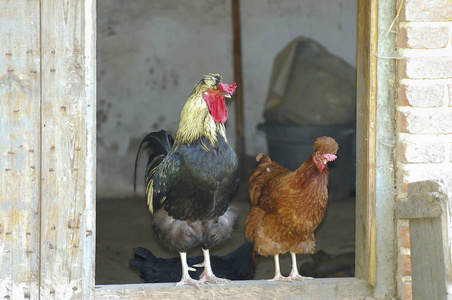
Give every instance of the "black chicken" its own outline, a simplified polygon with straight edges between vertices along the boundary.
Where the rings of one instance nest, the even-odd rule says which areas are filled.
[[[236,85],[223,84],[221,76],[217,74],[208,74],[198,83],[182,109],[180,122],[174,139],[164,130],[148,134],[142,141],[138,150],[137,157],[143,144],[152,150],[148,160],[145,179],[148,207],[153,216],[153,226],[158,236],[166,245],[179,251],[182,265],[182,278],[178,284],[188,284],[197,286],[198,283],[210,282],[214,283],[228,280],[216,277],[212,271],[210,262],[209,249],[230,237],[238,213],[230,206],[231,195],[237,185],[239,174],[237,154],[229,145],[224,124],[228,117],[225,101],[225,96],[230,98],[236,89]],[[193,280],[190,276],[185,254],[190,248],[202,246],[205,267],[199,281]],[[135,161],[135,172],[138,165]]]
[[[140,247],[133,248],[134,254],[134,258],[129,260],[129,264],[140,272],[140,276],[146,283],[171,282],[176,282],[180,280],[181,276],[181,260],[177,257],[167,259],[163,258],[157,258],[150,250]],[[254,244],[250,242],[246,242],[234,251],[224,256],[214,255],[211,258],[211,262],[212,268],[218,276],[232,280],[253,280],[257,263],[257,255],[252,248]],[[195,271],[189,271],[190,275],[193,279],[199,279],[203,270],[203,266],[196,267],[203,262],[203,256],[187,257],[188,264],[195,267]]]

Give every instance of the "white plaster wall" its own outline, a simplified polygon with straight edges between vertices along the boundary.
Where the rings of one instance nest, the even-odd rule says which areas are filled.
[[[165,129],[171,133],[176,131],[181,108],[195,84],[205,73],[212,72],[220,73],[226,83],[233,83],[233,44],[231,12],[231,2],[226,0],[97,0],[98,39],[97,44],[98,135],[97,144],[97,197],[122,197],[132,195],[133,167],[137,148],[144,135],[152,130]],[[294,38],[303,35],[317,40],[333,53],[356,67],[356,22],[357,0],[332,0],[328,1],[308,0],[241,0],[241,7],[246,153],[252,155],[266,150],[265,135],[256,130],[257,124],[263,121],[262,114],[273,60],[279,51]],[[233,146],[235,145],[234,104],[230,103],[228,107],[230,114],[228,125],[228,136]],[[138,174],[138,192],[143,194],[143,167]],[[147,160],[143,157],[139,163],[144,164]]]

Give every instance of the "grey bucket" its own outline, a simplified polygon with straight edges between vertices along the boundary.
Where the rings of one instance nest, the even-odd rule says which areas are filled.
[[[351,123],[342,125],[327,126],[323,125],[313,126],[286,126],[267,122],[259,125],[258,129],[266,133],[269,155],[271,159],[277,162],[290,170],[296,170],[302,163],[308,159],[312,152],[312,146],[315,140],[321,136],[329,136],[335,139],[339,145],[338,156],[337,160],[328,164],[330,170],[329,201],[339,201],[349,199],[355,192],[356,173],[355,146],[355,123]]]

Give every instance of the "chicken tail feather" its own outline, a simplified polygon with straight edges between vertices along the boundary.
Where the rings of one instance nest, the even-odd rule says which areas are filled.
[[[152,132],[147,135],[142,141],[139,146],[137,153],[135,162],[134,177],[134,192],[136,189],[136,176],[137,166],[139,155],[142,147],[146,142],[146,148],[153,150],[149,157],[146,170],[146,178],[149,178],[149,174],[158,166],[166,155],[171,151],[174,141],[173,137],[164,130],[161,130],[157,132]]]
[[[158,271],[159,260],[152,252],[145,248],[141,247],[136,247],[132,249],[134,253],[134,258],[129,260],[129,265],[135,269],[139,271],[141,278],[145,279],[145,282],[159,282],[157,277]]]
[[[134,257],[135,259],[139,260],[139,259],[147,261],[154,261],[157,259],[155,255],[152,252],[145,248],[141,247],[135,247],[134,249],[133,247]]]
[[[259,153],[256,157],[256,161],[259,162],[260,162],[263,157],[265,157],[270,158],[264,153]]]

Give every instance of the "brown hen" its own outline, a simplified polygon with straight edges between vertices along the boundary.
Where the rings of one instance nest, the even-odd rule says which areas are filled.
[[[335,160],[338,147],[337,141],[330,137],[320,137],[314,142],[312,155],[296,171],[290,171],[272,160],[265,154],[261,153],[256,157],[259,165],[250,178],[249,195],[253,205],[246,218],[246,236],[248,240],[255,242],[255,250],[262,256],[273,255],[275,260],[275,277],[270,281],[283,281],[302,280],[310,278],[299,275],[296,260],[296,254],[307,254],[314,253],[315,247],[314,231],[323,219],[326,210],[328,199],[329,170],[326,163]],[[289,277],[283,277],[280,272],[279,255],[290,251],[292,260],[292,270]]]

